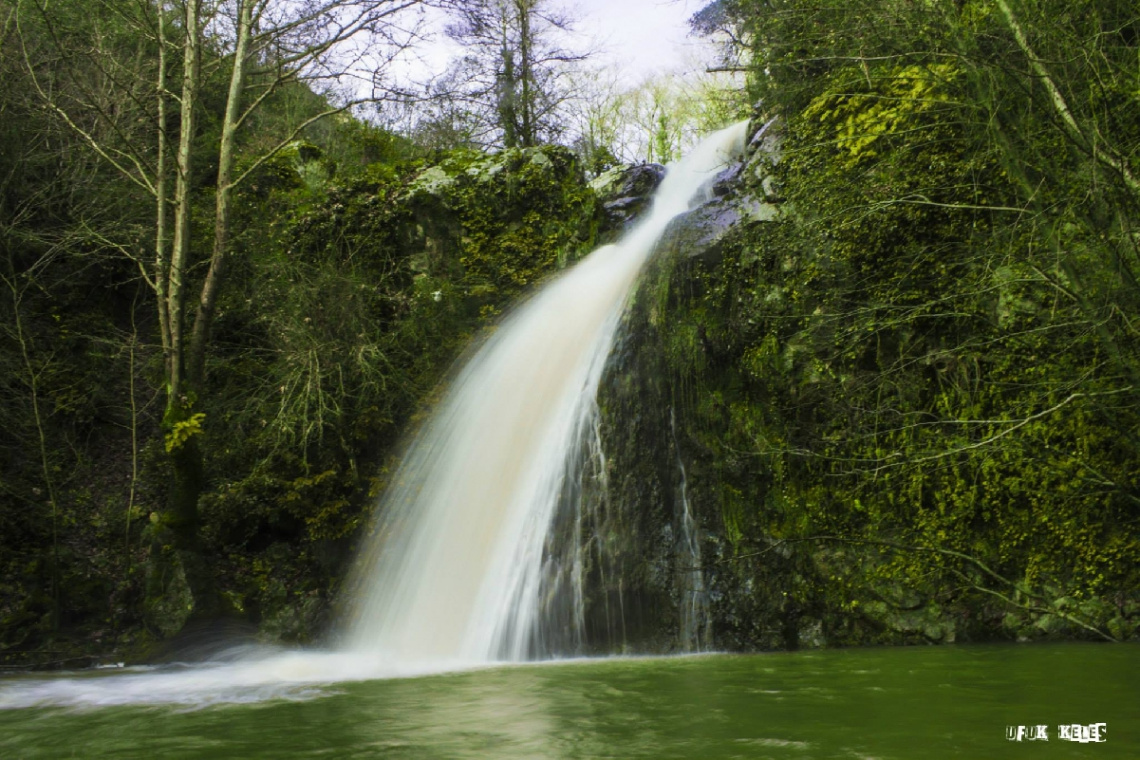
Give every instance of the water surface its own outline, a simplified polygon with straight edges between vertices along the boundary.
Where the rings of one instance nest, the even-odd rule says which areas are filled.
[[[0,751],[1,758],[662,758],[830,758],[891,760],[909,758],[1140,758],[1140,651],[1134,645],[1066,645],[893,648],[651,659],[618,659],[508,666],[447,674],[326,684],[310,678],[287,692],[234,691],[212,701],[196,697],[181,704],[146,705],[145,681],[132,681],[131,704],[106,707],[45,705],[12,709],[16,697],[46,679],[25,677],[0,680]],[[1057,723],[1107,723],[1107,742],[1090,746],[1058,741]],[[88,674],[50,679],[57,697],[81,681],[100,681],[97,693],[111,693],[125,675]],[[1007,725],[1048,724],[1050,742],[1008,742],[1004,730]],[[191,678],[196,670],[127,677]],[[154,693],[169,695],[170,681]]]

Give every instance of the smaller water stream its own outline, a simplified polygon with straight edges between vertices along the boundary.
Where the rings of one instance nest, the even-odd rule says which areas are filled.
[[[677,502],[680,508],[676,519],[680,526],[679,545],[676,555],[679,566],[677,587],[681,595],[680,614],[680,643],[684,651],[697,652],[707,649],[711,636],[710,632],[711,622],[708,612],[708,599],[702,565],[699,530],[693,516],[688,497],[688,479],[677,438],[675,410],[670,407],[670,428],[679,477]]]

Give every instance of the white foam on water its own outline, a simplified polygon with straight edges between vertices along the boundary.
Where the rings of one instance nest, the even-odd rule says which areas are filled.
[[[364,656],[357,652],[311,651],[297,650],[253,653],[243,652],[239,659],[231,662],[212,662],[131,669],[114,673],[89,671],[46,678],[14,677],[0,682],[0,709],[43,707],[85,708],[137,705],[170,706],[196,709],[218,704],[241,704],[277,700],[302,700],[327,695],[336,684],[358,681],[415,677],[478,668],[480,663],[435,661],[428,663],[407,662],[380,655]]]

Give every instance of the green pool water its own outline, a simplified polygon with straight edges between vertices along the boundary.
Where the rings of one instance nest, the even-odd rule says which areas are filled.
[[[891,760],[901,758],[1140,758],[1140,648],[1129,645],[1074,644],[865,649],[650,659],[617,659],[510,666],[430,676],[308,685],[261,701],[152,705],[11,707],[0,709],[0,758],[638,758],[834,758]],[[1083,744],[1059,740],[1057,725],[1106,723],[1106,742]],[[1046,725],[1049,741],[1011,742],[1005,737],[1007,725]],[[66,683],[99,687],[112,694],[121,675],[73,675]],[[5,693],[45,680],[26,676],[0,680],[0,706]],[[145,702],[148,674],[133,676],[136,702]],[[179,674],[192,689],[194,670]]]

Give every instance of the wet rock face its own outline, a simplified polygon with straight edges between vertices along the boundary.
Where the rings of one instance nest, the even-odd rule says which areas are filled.
[[[778,140],[769,123],[757,130],[741,160],[728,166],[715,177],[708,187],[708,200],[672,221],[659,244],[658,256],[697,259],[712,266],[720,259],[725,241],[743,224],[755,222],[773,222],[782,220],[781,201],[775,183],[768,172],[778,159]]]
[[[617,166],[600,175],[590,182],[590,186],[599,197],[606,219],[606,226],[613,230],[620,230],[648,207],[652,194],[665,176],[665,167],[659,164],[638,164]]]
[[[651,195],[665,176],[665,166],[654,163],[619,165],[603,173],[589,183],[604,203],[626,198],[646,198]]]
[[[736,274],[764,241],[778,244],[795,210],[785,203],[774,170],[780,160],[778,134],[771,127],[757,130],[740,162],[726,168],[709,186],[706,200],[672,222],[638,284],[599,389],[599,437],[607,477],[600,522],[591,529],[593,545],[607,547],[607,564],[590,578],[586,598],[587,638],[597,651],[675,652],[683,649],[683,611],[700,607],[712,636],[698,645],[719,650],[742,651],[876,644],[937,643],[970,640],[1001,625],[1010,637],[1031,638],[1051,633],[1039,622],[1035,631],[1014,616],[998,621],[990,608],[917,592],[876,571],[892,558],[880,545],[827,540],[832,537],[787,538],[798,507],[787,500],[771,459],[733,448],[727,432],[741,420],[760,420],[768,411],[763,386],[751,384],[733,341],[739,340],[741,313],[733,310],[743,290],[769,291],[768,302],[783,297],[780,288],[760,274],[747,278]],[[691,515],[700,552],[683,552],[684,515]],[[689,590],[696,586],[707,596],[693,601]],[[684,583],[699,571],[700,584]]]
[[[667,229],[659,246],[659,253],[690,258],[699,258],[710,262],[719,257],[721,246],[727,236],[741,221],[744,216],[741,204],[722,197],[706,203],[675,219]]]
[[[677,576],[684,557],[676,550],[679,531],[679,472],[669,426],[669,388],[666,369],[652,331],[628,331],[615,346],[599,394],[601,425],[600,433],[605,470],[600,504],[585,534],[594,536],[586,574],[585,621],[589,653],[629,652],[669,653],[681,650],[680,629],[682,602]],[[640,323],[644,305],[634,306]]]
[[[606,476],[594,523],[583,528],[597,557],[588,562],[584,612],[588,652],[677,652],[694,647],[685,637],[685,611],[701,610],[699,648],[736,651],[790,649],[855,644],[953,641],[963,634],[930,600],[909,598],[898,589],[873,586],[870,593],[881,602],[853,608],[843,580],[864,574],[881,559],[871,547],[786,540],[786,508],[767,460],[727,449],[721,435],[729,415],[748,413],[764,401],[743,395],[739,366],[726,359],[724,334],[731,328],[714,287],[729,282],[745,248],[757,235],[774,234],[795,212],[784,203],[773,170],[779,160],[778,134],[770,127],[756,130],[741,161],[725,168],[709,185],[705,200],[672,222],[637,287],[599,389],[599,436]],[[689,530],[699,544],[699,552],[687,551],[680,537]]]
[[[714,179],[711,188],[712,195],[717,198],[735,195],[739,189],[741,173],[743,172],[745,165],[743,161],[739,161],[729,166],[720,172]]]
[[[781,220],[780,207],[762,189],[763,168],[772,166],[772,158],[756,154],[775,145],[760,136],[739,161],[727,167],[709,184],[706,200],[672,222],[639,285],[599,390],[600,436],[606,470],[604,524],[592,526],[596,544],[607,548],[603,572],[590,573],[586,599],[587,640],[594,651],[668,652],[685,650],[694,643],[682,641],[684,610],[707,609],[707,620],[696,624],[712,634],[696,643],[701,648],[748,650],[811,646],[820,623],[784,591],[804,582],[808,571],[797,558],[755,548],[748,551],[763,557],[763,563],[737,562],[738,548],[728,539],[721,508],[724,499],[717,471],[724,464],[707,456],[700,432],[686,420],[686,382],[671,360],[680,343],[701,354],[705,340],[699,330],[689,335],[662,308],[661,294],[693,291],[688,284],[697,271],[719,267],[726,247],[744,226]],[[626,193],[637,184],[638,172],[627,169],[598,177],[596,190],[615,212],[632,206]],[[700,547],[698,568],[682,540],[686,511],[691,515]],[[696,587],[705,598],[691,598]],[[650,186],[642,170],[642,188]]]

